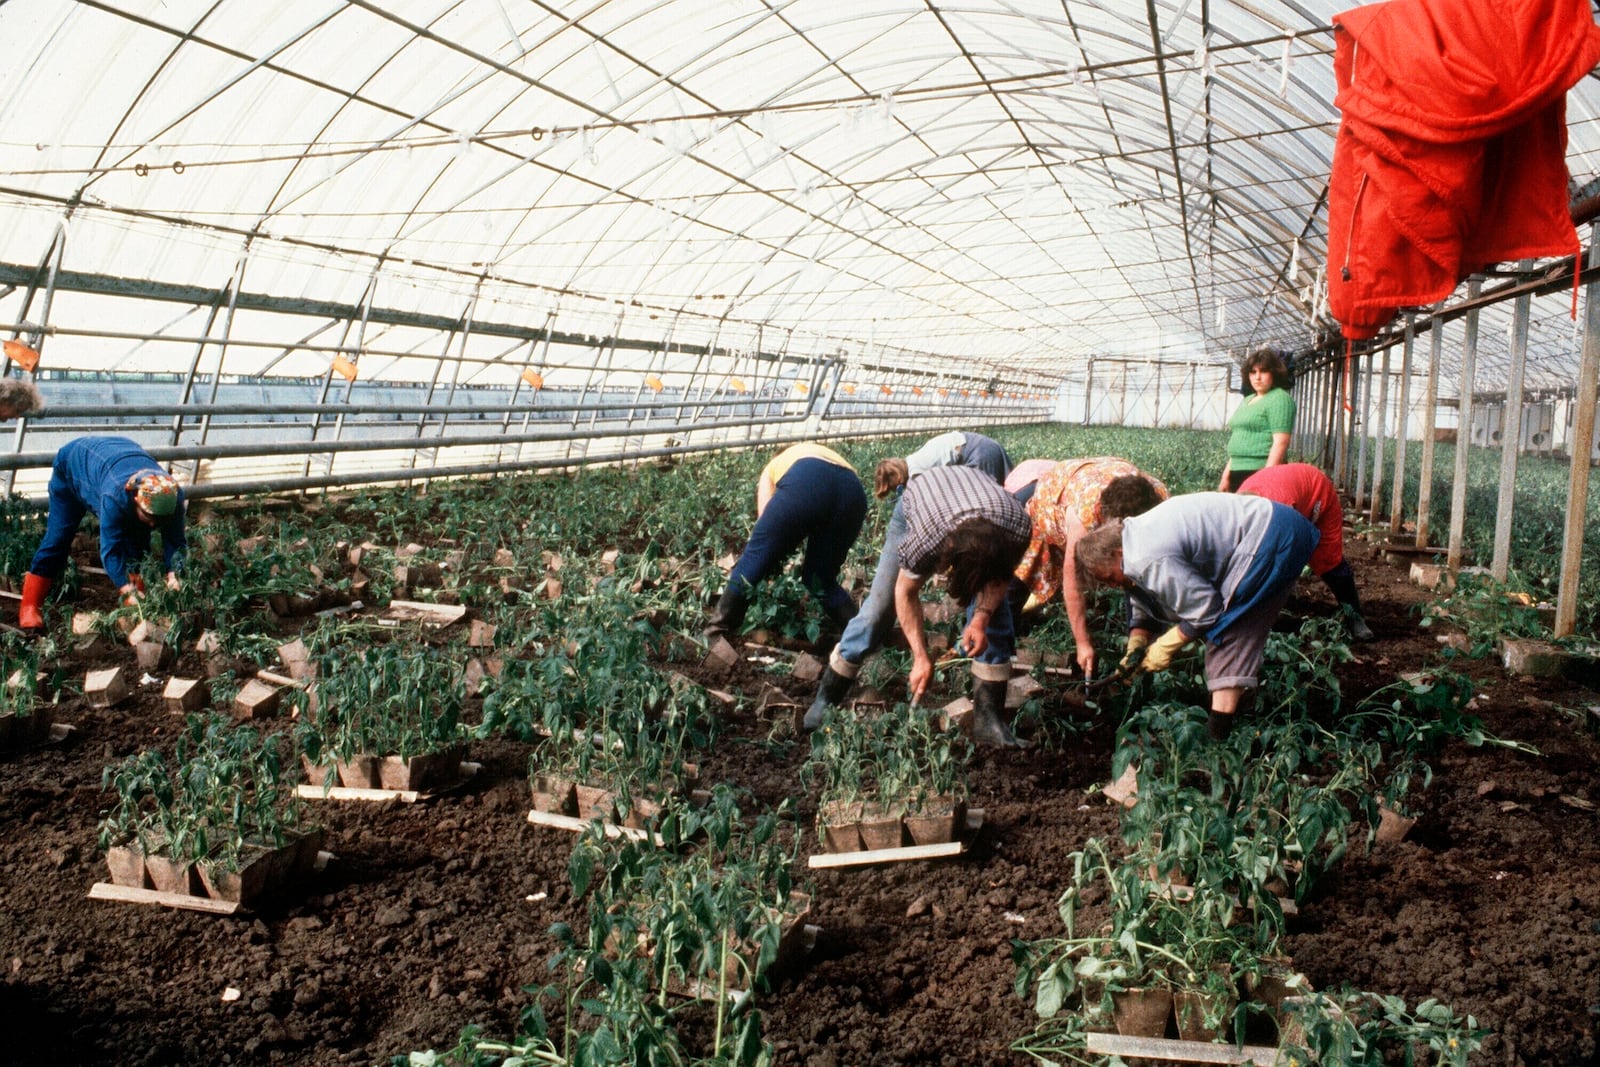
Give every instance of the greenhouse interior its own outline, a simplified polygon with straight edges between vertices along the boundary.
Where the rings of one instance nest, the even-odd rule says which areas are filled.
[[[1600,0],[1386,0],[1355,7],[1312,0],[286,0],[0,0],[0,434],[0,665],[1,1011],[14,1064],[766,1067],[1003,1064],[1593,1067],[1600,1037]]]

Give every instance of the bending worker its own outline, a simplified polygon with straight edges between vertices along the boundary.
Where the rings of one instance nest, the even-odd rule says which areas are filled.
[[[904,496],[897,499],[888,524],[870,591],[829,656],[828,665],[804,722],[806,730],[817,728],[828,705],[841,702],[868,656],[883,645],[891,630],[895,615],[895,587],[900,570],[899,549],[907,531]],[[999,487],[1011,470],[1011,462],[1003,447],[990,438],[974,433],[955,431],[935,437],[907,457],[881,460],[875,472],[875,496],[882,500],[931,470],[955,466],[973,469]]]
[[[1263,469],[1248,477],[1238,489],[1238,493],[1259,496],[1291,507],[1319,529],[1320,540],[1309,561],[1310,570],[1322,579],[1339,604],[1352,637],[1361,641],[1372,641],[1375,636],[1363,617],[1353,571],[1343,554],[1343,517],[1341,501],[1332,480],[1319,467],[1304,463],[1288,463]]]
[[[971,657],[974,680],[972,733],[975,743],[1012,748],[1020,745],[1003,716],[1014,651],[1014,631],[1006,594],[1016,565],[1029,539],[1027,511],[999,484],[973,468],[948,467],[931,470],[912,481],[903,499],[907,533],[898,550],[899,567],[894,594],[896,613],[912,655],[907,697],[913,703],[920,702],[932,680],[934,666],[926,644],[920,592],[927,579],[938,573],[946,574],[950,598],[967,605],[967,622],[959,638],[962,652]]]
[[[704,630],[708,640],[737,630],[744,620],[754,586],[776,573],[803,540],[806,547],[799,574],[807,587],[818,596],[829,619],[842,628],[855,616],[855,604],[838,581],[839,571],[860,530],[867,508],[866,495],[856,471],[842,456],[821,444],[796,444],[775,456],[761,473],[757,487],[755,527]]]
[[[1131,611],[1128,664],[1137,650],[1145,649],[1139,671],[1164,671],[1182,647],[1198,638],[1206,642],[1205,671],[1212,704],[1207,726],[1214,739],[1228,736],[1245,693],[1257,685],[1266,638],[1319,538],[1316,528],[1289,507],[1258,497],[1216,493],[1197,493],[1172,498],[1140,516],[1108,523],[1079,540],[1076,557],[1081,579],[1128,589]],[[1159,639],[1151,640],[1163,623],[1168,627]]]
[[[1015,572],[1020,588],[1012,591],[1013,610],[1021,595],[1027,595],[1029,605],[1047,603],[1059,594],[1063,600],[1076,645],[1076,660],[1086,679],[1094,675],[1096,652],[1088,620],[1085,592],[1079,585],[1076,566],[1066,563],[1075,559],[1075,548],[1084,535],[1108,521],[1144,513],[1170,496],[1165,485],[1125,460],[1113,456],[1063,460],[1041,476],[1026,505],[1032,527],[1032,538]]]
[[[143,579],[135,572],[149,550],[152,530],[161,530],[167,587],[176,589],[186,547],[182,488],[135,442],[122,436],[79,437],[58,449],[48,487],[50,504],[47,529],[25,576],[18,624],[24,629],[43,628],[43,599],[67,565],[73,538],[86,511],[95,510],[99,520],[101,561],[108,577],[128,602],[143,592]]]

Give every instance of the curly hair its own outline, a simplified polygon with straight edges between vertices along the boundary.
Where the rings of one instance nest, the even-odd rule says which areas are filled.
[[[1107,522],[1091,531],[1077,542],[1074,563],[1080,587],[1085,591],[1108,584],[1103,577],[1117,561],[1122,551],[1123,520],[1118,518]]]
[[[1015,570],[1027,544],[988,519],[974,517],[963,520],[946,536],[939,548],[935,570],[947,572],[947,588],[951,597],[961,603],[970,602],[984,586],[998,579],[1008,577]]]
[[[1242,374],[1247,388],[1249,384],[1249,376],[1255,369],[1265,369],[1271,374],[1274,388],[1288,389],[1290,384],[1288,370],[1283,360],[1276,351],[1270,348],[1263,348],[1255,351],[1247,358],[1242,366]]]
[[[20,378],[6,377],[0,379],[0,406],[12,408],[16,416],[27,415],[40,409],[45,405],[39,389],[31,382]]]
[[[1142,475],[1123,475],[1112,480],[1103,489],[1099,499],[1098,509],[1102,522],[1127,518],[1142,514],[1163,501],[1154,483]]]
[[[906,484],[909,479],[909,469],[905,459],[898,457],[892,457],[880,461],[875,469],[874,482],[874,496],[879,499],[887,497],[893,490]]]

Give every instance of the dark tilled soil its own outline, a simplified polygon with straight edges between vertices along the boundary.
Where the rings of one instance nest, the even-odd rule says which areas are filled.
[[[103,869],[94,827],[109,799],[99,786],[107,762],[170,738],[176,727],[151,685],[112,711],[66,699],[60,717],[78,730],[67,742],[0,761],[0,885],[6,905],[0,919],[0,1062],[25,1064],[373,1064],[414,1049],[448,1045],[466,1022],[510,1034],[529,984],[544,981],[551,923],[580,917],[565,880],[571,837],[527,824],[526,748],[509,742],[473,745],[482,772],[460,792],[417,805],[331,805],[321,808],[335,862],[293,903],[234,918],[85,899]],[[1600,986],[1599,744],[1562,710],[1600,702],[1594,691],[1509,677],[1493,662],[1470,663],[1490,730],[1540,746],[1542,758],[1454,745],[1437,760],[1422,819],[1404,843],[1355,849],[1292,923],[1288,948],[1319,989],[1349,983],[1416,1001],[1434,995],[1495,1030],[1481,1062],[1512,1065],[1594,1065]],[[781,1065],[1021,1063],[1006,1047],[1032,1024],[1030,1008],[1013,994],[1010,940],[1059,932],[1056,902],[1073,852],[1087,836],[1116,833],[1116,809],[1086,791],[1106,780],[1113,728],[1099,723],[1063,751],[978,755],[971,784],[987,825],[961,859],[815,874],[812,919],[822,930],[811,956],[758,1000]],[[1347,691],[1368,690],[1439,659],[1437,637],[1416,625],[1420,593],[1358,543],[1351,549],[1379,640],[1343,672]],[[772,725],[745,714],[702,762],[703,781],[735,781],[765,805],[796,796],[805,827],[812,811],[797,780],[804,747],[770,740]],[[1292,611],[1329,611],[1325,592],[1307,581]],[[745,670],[723,685],[754,696],[765,677]]]

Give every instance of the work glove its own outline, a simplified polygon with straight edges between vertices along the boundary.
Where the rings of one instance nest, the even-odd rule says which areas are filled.
[[[1125,656],[1119,661],[1119,670],[1131,670],[1139,659],[1139,653],[1149,645],[1149,638],[1144,632],[1135,632],[1128,637]]]
[[[1140,665],[1140,670],[1144,672],[1156,672],[1165,670],[1170,666],[1175,655],[1189,640],[1179,627],[1174,626],[1149,646]]]
[[[1022,609],[1023,613],[1031,612],[1042,609],[1045,605],[1046,601],[1039,598],[1036,594],[1030,593]]]
[[[122,587],[123,596],[121,602],[123,606],[130,607],[136,604],[146,591],[146,586],[142,575],[134,574],[129,577],[128,584]]]

